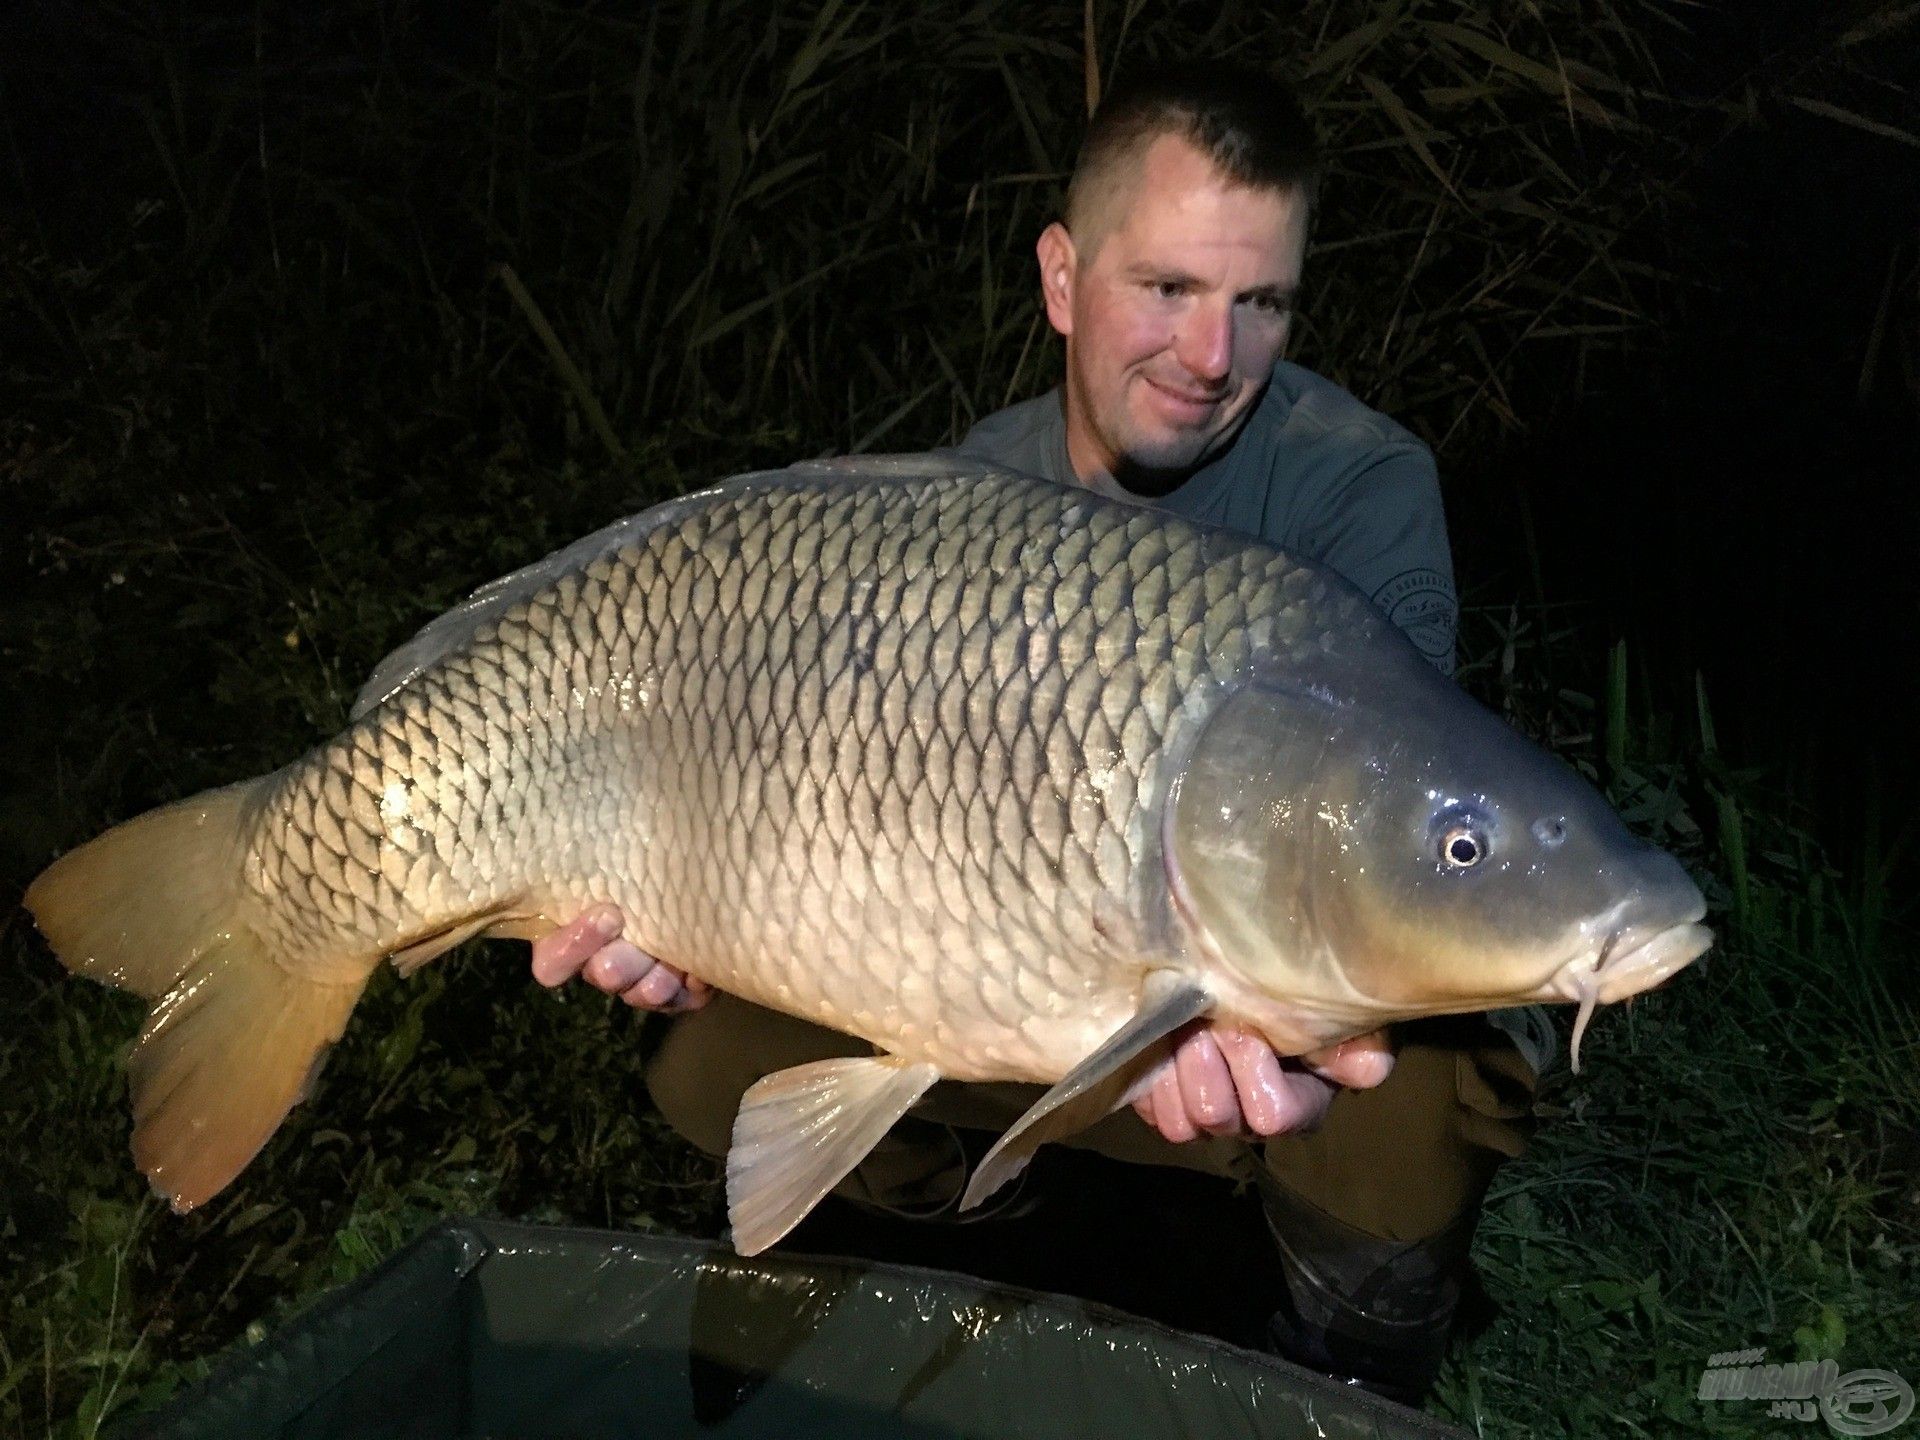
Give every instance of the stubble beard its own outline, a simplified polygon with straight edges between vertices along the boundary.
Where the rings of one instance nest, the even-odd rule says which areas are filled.
[[[1095,416],[1108,422],[1100,432],[1115,453],[1114,478],[1133,493],[1152,496],[1166,494],[1183,483],[1193,472],[1228,448],[1246,421],[1259,397],[1253,396],[1225,427],[1189,431],[1163,425],[1142,426],[1123,404],[1120,416]]]

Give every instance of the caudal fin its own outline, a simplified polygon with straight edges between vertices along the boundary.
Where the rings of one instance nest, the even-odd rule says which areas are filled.
[[[290,971],[268,950],[257,902],[242,885],[243,830],[259,780],[213,791],[136,818],[63,856],[30,885],[24,903],[67,968],[155,1001],[129,1059],[136,1164],[183,1214],[218,1192],[253,1158],[299,1098],[324,1049],[338,1039],[367,979],[317,981]]]

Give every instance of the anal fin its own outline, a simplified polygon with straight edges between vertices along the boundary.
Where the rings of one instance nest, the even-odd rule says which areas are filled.
[[[392,952],[388,959],[402,978],[409,978],[428,963],[467,941],[483,935],[495,938],[520,939],[535,939],[555,928],[540,917],[509,911],[493,911],[477,916],[471,916],[423,936]]]
[[[1108,1114],[1125,1099],[1140,1071],[1157,1059],[1149,1048],[1176,1028],[1202,1014],[1213,1005],[1213,997],[1188,975],[1160,968],[1148,973],[1134,1017],[1043,1095],[992,1147],[972,1176],[959,1208],[964,1211],[979,1205],[1021,1172],[1041,1145],[1077,1132]]]
[[[828,1059],[787,1069],[762,1079],[744,1094],[726,1164],[728,1205],[734,1248],[743,1256],[755,1255],[778,1241],[872,1150],[891,1126],[941,1078],[936,1066],[889,1056]]]

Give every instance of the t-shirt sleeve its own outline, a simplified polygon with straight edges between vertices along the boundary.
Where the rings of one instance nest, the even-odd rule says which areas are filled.
[[[1063,426],[1058,407],[1047,395],[994,413],[977,421],[954,447],[957,452],[972,459],[1042,477],[1066,479],[1052,474],[1051,449],[1059,443],[1054,432]]]
[[[1430,451],[1417,441],[1376,447],[1335,485],[1315,512],[1310,529],[1313,553],[1367,594],[1437,667],[1450,676],[1454,671],[1458,608],[1438,474]]]

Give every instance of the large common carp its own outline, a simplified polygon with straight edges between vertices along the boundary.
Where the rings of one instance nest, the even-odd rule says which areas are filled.
[[[139,816],[59,859],[28,890],[27,906],[67,966],[155,1002],[130,1059],[135,1162],[181,1211],[225,1187],[277,1128],[383,959],[408,972],[475,934],[533,937],[600,901],[619,905],[637,944],[722,990],[868,1039],[879,1053],[803,1066],[764,1079],[744,1097],[727,1169],[734,1244],[750,1255],[783,1236],[938,1079],[1058,1082],[991,1152],[969,1186],[973,1205],[1019,1170],[1033,1150],[1122,1104],[1183,1022],[1212,1014],[1298,1054],[1403,1018],[1548,1000],[1615,1001],[1658,984],[1707,948],[1701,895],[1674,859],[1632,836],[1592,787],[1445,680],[1359,593],[1323,567],[1165,513],[938,455],[820,463],[738,478],[623,521],[480,591],[382,663],[347,729],[282,770]]]

